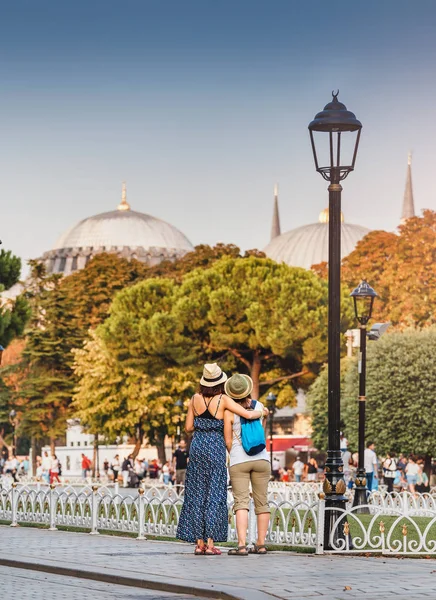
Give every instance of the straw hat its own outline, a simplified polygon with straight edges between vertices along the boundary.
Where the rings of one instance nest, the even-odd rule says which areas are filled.
[[[253,383],[252,379],[248,375],[242,374],[236,374],[226,381],[225,386],[225,393],[232,398],[236,400],[246,398],[244,397],[250,396],[253,389]]]
[[[222,370],[215,362],[211,364],[204,364],[203,375],[200,381],[200,385],[207,387],[213,387],[225,382],[227,379],[227,375]]]

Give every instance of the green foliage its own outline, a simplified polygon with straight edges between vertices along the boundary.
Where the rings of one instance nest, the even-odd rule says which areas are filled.
[[[75,350],[75,372],[79,382],[76,388],[73,410],[84,426],[92,432],[98,432],[105,435],[110,440],[127,433],[141,441],[144,435],[153,443],[163,439],[166,433],[175,434],[180,417],[174,401],[180,397],[190,397],[194,391],[192,385],[193,373],[186,369],[171,368],[158,371],[153,376],[141,369],[135,369],[124,361],[117,360],[108,350],[95,332],[91,332],[91,337],[85,344],[83,349]]]
[[[12,255],[11,251],[6,251],[2,249],[0,252],[0,291],[10,289],[13,285],[19,281],[21,270],[21,258]]]
[[[409,330],[387,334],[376,342],[368,342],[367,363],[366,439],[375,441],[378,450],[382,453],[388,451],[436,455],[436,440],[434,433],[436,426],[436,417],[432,408],[436,395],[436,371],[434,358],[436,354],[436,327],[420,330]],[[342,363],[342,384],[341,397],[343,429],[353,449],[357,449],[358,433],[358,376],[356,359],[344,359]],[[327,444],[327,370],[325,367],[309,390],[308,399],[312,412],[313,440],[316,447],[325,451]]]
[[[307,395],[307,402],[312,414],[312,425],[313,431],[312,436],[313,445],[319,450],[326,451],[328,447],[328,366],[324,365],[319,375],[310,388]],[[345,378],[350,366],[350,358],[343,358],[341,362],[341,405],[343,405],[343,399],[345,391]]]
[[[302,385],[304,376],[311,374],[326,357],[327,285],[311,272],[278,264],[268,259],[251,256],[246,258],[222,258],[207,269],[197,269],[185,275],[180,284],[174,281],[157,278],[138,283],[117,295],[111,307],[111,316],[99,330],[108,348],[119,359],[132,366],[144,368],[149,372],[173,366],[193,365],[197,369],[202,362],[219,359],[224,367],[227,360],[229,365],[249,372],[255,383],[255,391],[275,385],[283,389],[282,399],[291,400],[289,380]],[[349,324],[350,313],[344,315],[344,328]]]
[[[436,456],[436,416],[433,407],[436,396],[436,370],[435,366],[436,346],[436,328],[432,327],[424,330],[409,330],[387,334],[378,341],[368,343],[367,364],[366,439],[374,440],[380,452],[390,451],[421,454]],[[343,414],[346,434],[356,448],[358,418],[358,378],[355,360],[350,366],[346,375],[344,409]]]

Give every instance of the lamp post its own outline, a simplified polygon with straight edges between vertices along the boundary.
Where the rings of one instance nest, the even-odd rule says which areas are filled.
[[[341,254],[341,195],[342,187],[340,183],[354,169],[360,137],[362,125],[356,118],[338,99],[338,93],[334,94],[332,99],[308,126],[316,169],[329,184],[329,234],[328,279],[328,447],[323,488],[326,498],[326,513],[324,537],[324,548],[330,548],[330,535],[334,521],[340,516],[340,512],[331,509],[345,509],[346,499],[344,495],[346,487],[343,477],[343,463],[340,448],[340,353],[341,345],[340,322],[340,276]],[[337,527],[335,537],[343,537],[342,527]],[[350,160],[344,157],[348,149]]]
[[[16,453],[17,440],[16,437],[16,419],[17,415],[16,410],[12,409],[9,414],[9,420],[13,428],[13,454],[15,457]]]
[[[266,399],[269,412],[269,416],[270,438],[270,455],[271,471],[273,468],[273,422],[277,397],[270,391]]]
[[[362,281],[353,291],[350,295],[353,299],[354,303],[355,316],[359,324],[360,332],[360,342],[358,366],[359,378],[359,420],[358,443],[358,468],[355,483],[355,493],[353,505],[362,507],[355,512],[364,513],[369,513],[369,509],[366,505],[367,501],[366,473],[364,465],[365,439],[366,385],[366,357],[367,325],[372,315],[374,301],[377,296],[375,291],[366,281]]]
[[[182,399],[178,399],[174,404],[174,405],[178,410],[178,423],[176,433],[176,442],[180,442],[181,438],[181,430],[182,414],[182,410],[184,406],[183,400]]]

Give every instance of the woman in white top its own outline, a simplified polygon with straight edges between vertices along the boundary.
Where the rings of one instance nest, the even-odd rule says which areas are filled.
[[[230,550],[228,555],[237,556],[248,556],[249,553],[266,554],[265,539],[269,524],[270,512],[267,496],[269,482],[271,475],[271,467],[266,449],[253,456],[248,455],[243,448],[241,438],[241,421],[238,415],[226,410],[224,417],[224,435],[227,449],[230,454],[230,477],[234,501],[234,511],[236,515],[236,524],[238,539],[238,549]],[[252,403],[251,395],[253,384],[251,378],[246,375],[235,374],[225,384],[225,393],[237,402],[244,408],[249,409]],[[250,494],[250,482],[251,484],[257,519],[257,541],[253,548],[247,551],[246,540]],[[263,405],[256,400],[255,410],[264,410]]]

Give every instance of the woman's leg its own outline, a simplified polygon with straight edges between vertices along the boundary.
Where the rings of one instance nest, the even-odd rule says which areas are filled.
[[[236,525],[238,540],[238,546],[246,546],[246,538],[248,526],[248,516],[249,512],[245,509],[241,509],[236,511]]]
[[[252,461],[246,463],[242,463],[235,465],[230,468],[230,474],[232,491],[234,498],[234,505],[233,509],[236,516],[236,525],[239,547],[246,546],[246,539],[248,524],[248,516],[250,501],[249,492],[250,476]]]
[[[270,465],[268,461],[260,460],[255,462],[251,473],[251,477],[253,496],[257,518],[257,529],[258,529],[256,545],[261,546],[265,545],[265,540],[269,525],[270,516],[270,512],[267,495],[268,495],[268,489]]]

